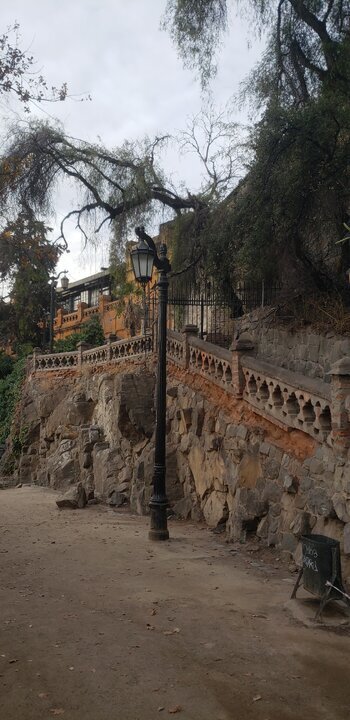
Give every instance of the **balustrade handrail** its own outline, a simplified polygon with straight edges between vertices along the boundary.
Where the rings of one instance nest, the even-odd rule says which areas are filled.
[[[181,342],[184,341],[183,333],[173,330],[169,329],[167,331],[167,337],[171,339],[174,339]]]
[[[246,354],[250,345],[236,343],[231,351],[222,348],[192,335],[187,327],[183,333],[169,330],[167,340],[167,359],[191,373],[200,375],[208,381],[217,385],[233,397],[242,399],[252,407],[253,411],[285,430],[297,429],[309,435],[319,442],[333,443],[343,451],[350,446],[350,420],[348,411],[350,359],[332,366],[332,380],[330,384],[274,365]],[[152,335],[146,334],[131,338],[112,341],[95,348],[84,349],[83,343],[76,350],[64,353],[40,354],[36,348],[33,354],[32,371],[40,373],[46,370],[63,371],[68,369],[78,371],[87,366],[104,366],[125,360],[139,358],[156,351]]]
[[[255,371],[273,378],[281,382],[292,386],[328,401],[331,401],[331,388],[330,384],[303,375],[269,363],[251,356],[243,355],[241,358],[242,367]]]
[[[192,346],[202,350],[206,353],[213,355],[219,359],[229,362],[231,362],[232,358],[232,351],[226,349],[214,344],[203,340],[195,336],[190,336],[189,340],[189,344]]]

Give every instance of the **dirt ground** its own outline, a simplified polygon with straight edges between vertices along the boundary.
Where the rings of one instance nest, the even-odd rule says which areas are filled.
[[[80,511],[58,510],[55,505],[56,493],[46,489],[26,487],[0,491],[0,720],[46,720],[59,715],[65,720],[151,720],[172,716],[184,720],[283,720],[298,718],[310,720],[348,720],[350,699],[349,626],[306,626],[293,616],[289,599],[295,578],[280,562],[277,551],[260,550],[255,545],[231,546],[205,528],[175,521],[170,523],[171,541],[158,544],[147,541],[148,519],[96,505]],[[296,609],[307,605],[301,600],[296,600]]]

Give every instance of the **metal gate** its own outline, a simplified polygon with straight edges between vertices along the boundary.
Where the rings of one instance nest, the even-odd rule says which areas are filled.
[[[213,278],[204,278],[186,281],[183,277],[170,277],[169,281],[168,304],[168,328],[180,332],[186,324],[196,325],[199,330],[199,337],[209,342],[225,347],[229,347],[232,341],[234,332],[234,319],[258,307],[274,304],[281,286],[277,284],[268,284],[264,282],[251,284],[241,283],[224,289],[216,284]],[[146,302],[147,306],[147,324],[150,329],[155,328],[157,317],[157,289],[156,285],[147,290]]]

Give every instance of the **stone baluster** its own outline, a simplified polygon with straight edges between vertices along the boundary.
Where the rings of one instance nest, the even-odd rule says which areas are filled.
[[[331,377],[332,407],[331,406],[332,428],[332,435],[334,451],[340,455],[344,455],[350,446],[350,357],[344,357],[332,365],[330,373]]]
[[[90,346],[89,345],[89,344],[83,341],[82,341],[77,344],[77,355],[78,353],[77,361],[78,367],[82,368],[83,362],[83,355],[84,351],[88,350]]]
[[[42,352],[41,348],[37,347],[36,346],[33,350],[32,359],[32,372],[35,373],[37,364],[37,356],[42,354]]]
[[[182,330],[183,339],[184,345],[184,354],[182,363],[183,367],[188,368],[190,359],[190,350],[189,346],[191,337],[197,337],[199,332],[199,328],[195,325],[191,324],[186,324]]]
[[[249,333],[244,332],[231,344],[230,349],[232,352],[232,363],[231,367],[232,373],[232,383],[235,397],[242,398],[245,385],[245,381],[242,366],[242,355],[253,355],[255,347],[254,343]]]
[[[106,340],[107,348],[107,360],[111,360],[112,358],[112,349],[111,347],[112,343],[116,341],[117,339],[117,337],[115,333],[109,333],[107,336],[107,342]]]

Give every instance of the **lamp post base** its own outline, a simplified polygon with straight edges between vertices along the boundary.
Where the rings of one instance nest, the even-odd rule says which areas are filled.
[[[169,532],[167,526],[167,508],[168,504],[164,503],[158,504],[151,501],[150,506],[151,510],[150,519],[150,530],[148,536],[150,540],[155,541],[163,541],[169,539]]]

